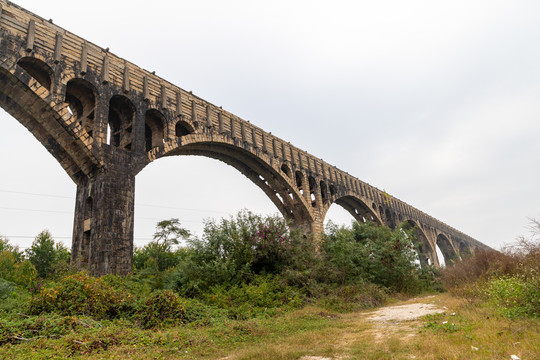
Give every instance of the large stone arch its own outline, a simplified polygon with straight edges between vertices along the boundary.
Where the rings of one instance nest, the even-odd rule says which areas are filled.
[[[57,99],[50,91],[51,85],[44,77],[47,71],[32,70],[30,65],[35,63],[28,61],[24,68],[16,63],[9,65],[9,61],[5,60],[0,67],[0,106],[30,131],[36,138],[56,159],[72,179],[77,183],[81,177],[90,175],[102,165],[91,152],[91,146],[92,142],[83,126],[76,121],[76,117],[67,110],[68,105],[62,100]],[[36,64],[47,65],[41,61],[37,61]],[[54,83],[54,77],[49,79]]]
[[[381,217],[368,206],[365,201],[356,195],[352,193],[347,193],[339,197],[335,197],[328,205],[324,207],[323,214],[322,218],[324,219],[331,205],[334,203],[342,207],[350,213],[356,221],[360,222],[371,221],[377,224],[383,224]]]
[[[190,155],[203,156],[219,160],[235,168],[260,188],[276,206],[285,219],[290,222],[292,226],[297,227],[307,232],[312,232],[315,219],[311,210],[311,204],[307,203],[296,183],[296,178],[286,169],[282,169],[282,163],[275,161],[267,154],[263,154],[238,145],[229,136],[214,134],[197,133],[193,134],[187,134],[173,141],[166,142],[162,147],[156,148],[151,151],[151,161],[167,156]]]

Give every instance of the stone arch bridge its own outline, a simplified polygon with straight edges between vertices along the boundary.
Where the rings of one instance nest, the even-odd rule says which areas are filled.
[[[234,167],[264,191],[291,225],[316,236],[322,231],[325,214],[333,203],[341,205],[358,221],[372,221],[393,227],[404,220],[415,227],[420,243],[421,264],[439,264],[435,250],[438,245],[447,261],[486,246],[461,232],[275,136],[240,118],[109,52],[8,1],[0,0],[0,106],[26,127],[57,160],[77,185],[72,254],[72,262],[78,267],[96,275],[111,273],[125,274],[132,270],[135,176],[149,163],[165,156],[182,155],[201,155],[220,160]]]

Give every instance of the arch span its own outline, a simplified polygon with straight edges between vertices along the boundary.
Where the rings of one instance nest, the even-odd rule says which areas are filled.
[[[348,194],[337,198],[332,201],[339,205],[349,212],[353,217],[356,221],[361,222],[370,221],[374,222],[378,224],[383,224],[381,217],[368,206],[364,200],[359,197],[352,194]],[[323,220],[329,208],[329,206],[327,206],[324,212]]]
[[[82,176],[89,176],[102,165],[90,152],[91,141],[87,138],[86,144],[82,137],[73,137],[74,133],[81,135],[87,132],[75,121],[75,116],[70,114],[62,100],[58,103],[48,90],[35,78],[19,65],[15,64],[10,69],[0,65],[0,106],[30,131],[34,136],[57,160],[72,179],[77,183]]]
[[[162,157],[170,156],[189,155],[203,156],[219,160],[235,168],[261,189],[276,206],[285,219],[291,222],[293,226],[310,231],[314,218],[296,183],[296,179],[289,176],[289,167],[285,171],[280,164],[267,155],[254,152],[239,146],[231,139],[226,136],[213,136],[209,138],[202,134],[187,134],[173,141],[168,142],[154,152],[154,161]]]

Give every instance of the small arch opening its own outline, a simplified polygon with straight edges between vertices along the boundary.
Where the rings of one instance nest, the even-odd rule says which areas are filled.
[[[287,164],[283,163],[281,166],[281,170],[289,177],[291,177],[291,171],[289,167],[288,168]]]
[[[23,57],[16,63],[20,66],[32,77],[39,83],[49,91],[51,91],[52,84],[53,72],[51,68],[47,64],[41,60],[31,57]]]
[[[188,135],[194,133],[194,130],[187,122],[183,121],[178,121],[175,126],[175,135],[176,137],[180,137]]]
[[[327,202],[329,201],[328,195],[328,191],[327,186],[325,182],[321,180],[320,182],[320,186],[321,192],[322,201],[326,203]]]
[[[87,81],[82,79],[72,79],[67,83],[66,90],[65,101],[68,105],[67,109],[75,118],[78,123],[85,129],[89,136],[93,136],[93,128],[95,115],[96,99],[94,87]]]
[[[303,180],[302,182],[303,177],[301,172],[300,171],[296,171],[295,174],[296,185],[301,191],[303,186]]]
[[[386,220],[386,225],[392,229],[395,229],[396,225],[395,218],[395,214],[392,212],[387,208],[384,211],[384,217]]]
[[[330,194],[331,196],[335,196],[337,192],[335,187],[332,183],[331,185],[329,185]]]
[[[109,145],[129,150],[131,150],[133,121],[135,114],[135,108],[129,99],[121,95],[116,95],[111,98],[109,105],[108,128],[107,142]]]
[[[93,214],[93,201],[92,197],[88,197],[85,202],[84,213],[84,220],[92,218]]]
[[[464,241],[460,239],[456,239],[456,241],[458,248],[459,252],[458,256],[462,259],[471,255],[471,253],[470,249]]]
[[[312,200],[312,206],[315,207],[316,205],[316,197],[315,193],[316,191],[317,183],[314,177],[310,175],[308,178],[309,187],[311,202]]]
[[[162,145],[164,143],[165,135],[164,131],[165,117],[158,110],[153,109],[146,111],[145,120],[145,143],[146,151],[148,151],[155,147]]]

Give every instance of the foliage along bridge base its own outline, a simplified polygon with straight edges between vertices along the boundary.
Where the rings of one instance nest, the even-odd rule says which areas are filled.
[[[415,227],[420,243],[420,259],[422,264],[439,264],[436,252],[437,244],[447,261],[487,246],[453,228],[275,136],[127,61],[6,0],[0,0],[0,106],[26,127],[57,160],[77,185],[76,203],[72,247],[72,262],[80,269],[87,269],[92,275],[127,274],[132,270],[135,177],[147,164],[164,156],[183,155],[200,155],[220,160],[235,168],[260,187],[292,225],[317,238],[323,230],[323,221],[330,206],[334,203],[341,205],[358,221],[372,221],[392,227],[404,221]]]

